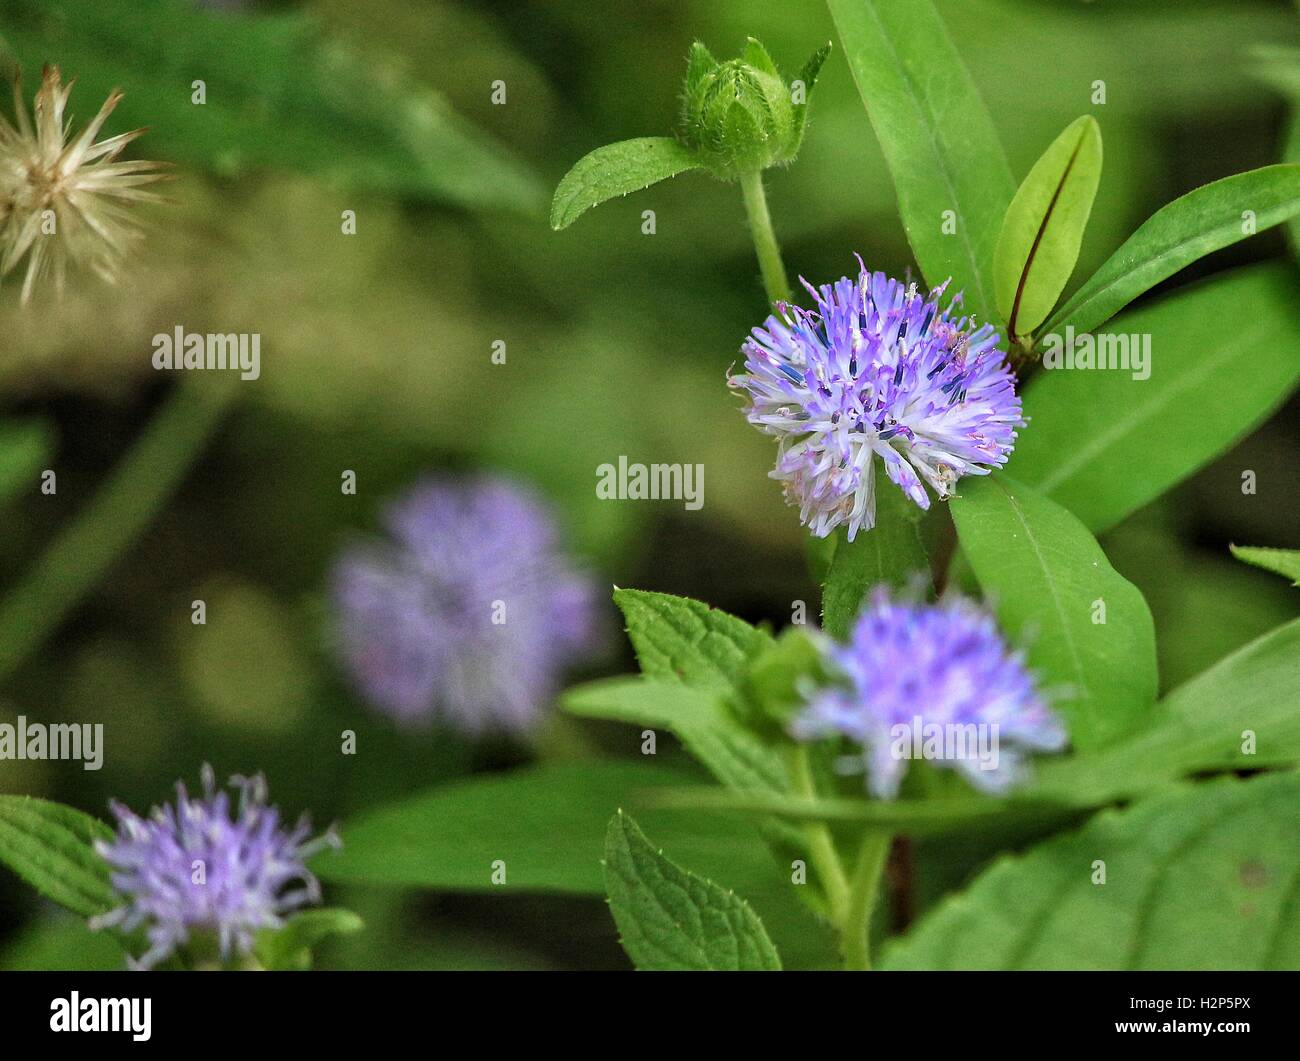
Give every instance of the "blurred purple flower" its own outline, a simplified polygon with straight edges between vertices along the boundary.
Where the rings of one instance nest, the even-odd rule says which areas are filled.
[[[802,741],[840,734],[860,744],[870,792],[878,798],[893,799],[915,751],[926,735],[962,742],[967,754],[935,756],[935,765],[957,770],[983,791],[1002,791],[1023,777],[1026,752],[1060,750],[1067,740],[1064,728],[1038,691],[1021,654],[1009,650],[990,614],[968,600],[955,598],[934,605],[891,600],[887,589],[879,587],[856,622],[848,645],[834,645],[829,651],[830,668],[843,678],[843,685],[819,689],[791,725],[792,734]],[[991,742],[992,761],[979,759],[980,741]]]
[[[595,583],[572,567],[561,552],[550,514],[532,493],[499,479],[481,478],[463,482],[437,477],[424,481],[388,510],[384,521],[389,538],[363,542],[346,549],[336,563],[331,582],[342,656],[355,683],[373,704],[403,724],[428,724],[436,719],[472,736],[491,731],[524,732],[537,722],[556,691],[562,669],[596,647],[597,615]]]
[[[743,345],[746,372],[730,378],[730,385],[744,390],[750,399],[747,420],[780,440],[774,478],[784,483],[787,499],[800,506],[800,519],[820,538],[847,522],[849,540],[875,523],[875,456],[879,456],[890,479],[924,510],[931,505],[923,481],[942,499],[949,497],[959,477],[984,473],[1006,462],[1023,419],[1013,377],[992,325],[975,326],[972,317],[953,318],[961,295],[939,310],[946,283],[925,296],[879,272],[868,274],[864,266],[855,282],[847,277],[816,290],[805,282],[817,305],[814,311],[784,304]]]
[[[236,953],[248,955],[260,929],[281,927],[283,916],[320,898],[319,882],[305,867],[306,859],[325,846],[338,846],[332,831],[312,841],[306,816],[292,830],[281,826],[278,809],[267,805],[265,779],[232,777],[229,784],[239,792],[238,806],[232,809],[229,793],[217,790],[212,769],[205,764],[201,774],[203,795],[191,800],[183,783],[177,782],[177,803],[156,808],[144,819],[116,801],[110,804],[119,824],[114,842],[96,841],[95,849],[111,866],[111,883],[126,901],[123,906],[91,920],[91,928],[115,927],[127,933],[145,925],[149,950],[132,965],[147,969],[166,959],[194,933],[214,935],[223,962]]]

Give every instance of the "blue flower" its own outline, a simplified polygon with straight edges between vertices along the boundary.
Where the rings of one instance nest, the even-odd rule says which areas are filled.
[[[1066,743],[1065,729],[1038,691],[1021,653],[1010,651],[990,615],[968,600],[953,598],[934,605],[891,600],[887,589],[880,587],[857,620],[848,644],[829,648],[829,665],[843,682],[814,692],[790,728],[796,739],[808,740],[841,735],[860,745],[869,791],[878,798],[894,798],[912,757],[932,758],[936,766],[959,770],[976,788],[1001,792],[1022,779],[1026,752],[1060,750]]]
[[[800,507],[800,519],[820,538],[846,522],[849,540],[875,523],[875,457],[879,457],[890,480],[923,510],[930,506],[926,485],[945,500],[963,475],[984,474],[1007,461],[1023,419],[1013,377],[992,325],[975,326],[972,317],[955,317],[960,295],[940,310],[945,284],[925,296],[879,272],[868,274],[864,267],[856,281],[846,278],[817,290],[804,283],[817,304],[814,311],[784,304],[743,344],[746,371],[728,381],[749,395],[748,421],[780,439],[774,478],[783,482],[788,500]]]
[[[179,781],[175,806],[155,807],[146,819],[116,801],[110,805],[119,823],[115,841],[96,841],[95,849],[111,866],[111,883],[124,900],[123,906],[91,920],[91,928],[116,927],[127,934],[144,925],[149,948],[133,966],[148,969],[169,957],[195,934],[215,939],[222,961],[251,952],[258,930],[281,927],[285,915],[306,904],[320,901],[319,881],[306,869],[305,860],[325,846],[338,846],[332,831],[313,841],[305,816],[294,828],[282,827],[278,809],[267,805],[265,779],[232,777],[229,784],[238,791],[238,805],[233,807],[228,792],[217,790],[211,767],[202,768],[202,798],[192,799]]]
[[[385,519],[388,538],[361,542],[345,550],[334,567],[332,586],[341,655],[354,682],[371,703],[401,723],[417,725],[439,720],[471,736],[494,730],[519,734],[536,724],[557,690],[562,669],[596,647],[598,610],[594,582],[571,567],[561,551],[552,519],[537,497],[512,484],[488,477],[462,482],[438,477],[425,481],[389,509]]]

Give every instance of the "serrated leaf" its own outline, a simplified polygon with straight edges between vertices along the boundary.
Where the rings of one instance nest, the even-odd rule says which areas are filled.
[[[769,634],[727,613],[690,598],[630,589],[617,589],[613,599],[623,613],[642,673],[649,678],[675,680],[698,688],[727,689],[734,687],[748,661],[773,642]]]
[[[1183,777],[1213,771],[1263,769],[1300,763],[1300,714],[1294,706],[1300,702],[1300,620],[1295,620],[1253,641],[1166,695],[1148,714],[1140,727],[1113,745],[1091,754],[1042,761],[1027,796],[1091,806],[1141,793]]]
[[[1077,335],[1093,331],[1144,292],[1204,256],[1285,221],[1300,214],[1300,165],[1278,164],[1224,178],[1201,187],[1164,206],[1148,219],[1050,319],[1041,333],[1062,335],[1070,327]],[[1237,324],[1250,320],[1238,315]]]
[[[840,531],[823,585],[822,620],[824,629],[836,639],[846,639],[871,587],[882,585],[901,590],[915,581],[928,582],[930,571],[927,546],[921,524],[922,513],[903,493],[881,475],[877,484],[877,519],[874,528],[860,533],[849,543]]]
[[[1028,661],[1044,687],[1061,689],[1052,706],[1065,718],[1072,742],[1076,749],[1096,748],[1132,728],[1154,704],[1158,685],[1152,616],[1139,590],[1114,570],[1094,538],[1069,511],[998,472],[978,479],[966,477],[950,506],[962,548],[986,594],[991,598],[1002,627],[1014,642],[1024,642]]]
[[[1292,585],[1300,587],[1300,550],[1265,547],[1254,547],[1230,545],[1231,552],[1239,560],[1283,576],[1292,580]]]
[[[0,860],[44,896],[86,918],[106,912],[119,903],[109,880],[109,865],[91,846],[96,839],[111,840],[114,834],[104,823],[69,806],[27,796],[0,795]]]
[[[1012,337],[1031,334],[1050,312],[1072,274],[1100,179],[1103,155],[1100,129],[1094,118],[1086,115],[1071,123],[1044,152],[1021,184],[1004,218],[994,258],[994,279],[998,310]]]
[[[964,291],[966,309],[986,321],[994,311],[992,263],[1000,226],[1016,186],[995,128],[959,51],[930,0],[827,0],[849,65],[893,177],[904,227],[921,272],[932,286],[952,278],[951,292]],[[944,231],[950,219],[956,231]]]
[[[311,969],[313,948],[323,940],[331,936],[356,932],[364,926],[361,918],[351,911],[337,908],[316,908],[298,911],[279,929],[263,930],[256,940],[254,954],[264,969],[274,971]]]
[[[606,887],[612,914],[620,932],[623,946],[639,970],[685,970],[776,971],[781,969],[780,959],[757,914],[741,898],[711,881],[678,867],[652,846],[634,821],[620,810],[611,820],[607,831],[604,858]]]
[[[40,420],[13,420],[0,423],[0,505],[25,490],[36,488],[39,473],[46,463],[53,446],[53,433],[49,424]]]
[[[1300,345],[1293,340],[1300,331],[1300,273],[1284,262],[1241,269],[1165,297],[1116,319],[1110,331],[1127,337],[1130,348],[1149,335],[1148,379],[1134,379],[1131,372],[1075,368],[1039,372],[1026,389],[1023,408],[1032,426],[1021,432],[1009,468],[1014,476],[1067,507],[1094,532],[1104,531],[1225,451],[1281,403],[1300,377]]]
[[[545,196],[537,176],[517,157],[453,111],[443,97],[408,73],[395,58],[323,38],[317,24],[297,11],[272,15],[207,11],[187,0],[0,0],[0,42],[31,77],[47,62],[61,64],[65,77],[78,79],[72,105],[83,116],[93,113],[112,89],[121,88],[125,95],[112,119],[113,132],[146,126],[151,130],[141,145],[142,157],[160,157],[232,176],[258,168],[282,168],[329,176],[350,187],[431,198],[474,207],[506,207],[530,212],[541,207]],[[207,100],[200,106],[190,101],[193,81],[204,81]]]
[[[562,696],[563,707],[574,715],[667,729],[677,735],[687,750],[723,784],[742,790],[782,790],[785,784],[784,766],[778,754],[741,726],[729,712],[721,693],[692,688],[679,682],[648,680],[644,678],[614,678],[578,686]]]
[[[644,137],[611,144],[592,151],[577,162],[558,185],[552,204],[550,221],[552,229],[559,230],[571,224],[587,210],[612,198],[640,190],[684,171],[700,168],[702,163],[692,150],[674,139],[666,137]]]
[[[1295,884],[1300,875],[1300,775],[1289,773],[1248,780],[1226,779],[1201,785],[1185,785],[1121,811],[1102,812],[1083,829],[1036,846],[1021,858],[1005,858],[980,874],[968,888],[938,906],[901,939],[886,948],[881,965],[886,969],[1294,969],[1300,966],[1300,931]],[[1099,863],[1104,867],[1104,883],[1097,883]]]

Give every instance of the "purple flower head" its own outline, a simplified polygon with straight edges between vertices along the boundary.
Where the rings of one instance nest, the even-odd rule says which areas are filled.
[[[389,509],[384,520],[388,538],[360,543],[345,550],[334,567],[332,586],[342,657],[356,685],[373,704],[401,723],[419,725],[438,720],[472,736],[491,731],[524,732],[538,721],[557,689],[562,669],[597,647],[598,612],[594,582],[571,567],[562,554],[550,514],[530,492],[498,479],[482,478],[461,482],[436,476],[421,483]]]
[[[178,781],[176,804],[156,808],[144,819],[116,801],[110,805],[118,821],[117,838],[113,842],[97,841],[94,848],[111,866],[111,883],[125,901],[123,906],[91,920],[91,928],[116,927],[127,933],[145,925],[149,949],[133,966],[147,969],[166,959],[195,933],[215,937],[222,960],[251,952],[258,930],[282,926],[284,915],[320,898],[319,884],[304,862],[323,847],[339,844],[332,831],[312,841],[305,816],[292,829],[282,826],[278,809],[267,805],[264,778],[231,777],[229,785],[238,791],[237,805],[233,805],[229,793],[217,790],[213,770],[206,764],[201,770],[203,797],[192,800],[183,784]]]
[[[894,798],[911,757],[931,758],[937,766],[959,770],[977,789],[1002,792],[1023,777],[1026,752],[1060,750],[1066,742],[1066,730],[1038,692],[1021,653],[1010,651],[990,615],[972,602],[957,597],[934,605],[891,600],[887,589],[879,587],[856,623],[848,645],[835,645],[828,651],[831,668],[842,675],[843,685],[818,690],[792,724],[792,734],[803,741],[840,734],[860,744],[870,792],[878,798]]]
[[[869,274],[863,267],[856,281],[845,278],[816,290],[804,282],[816,302],[813,311],[785,304],[744,342],[745,371],[728,381],[749,395],[748,421],[780,439],[774,478],[783,482],[788,500],[800,507],[800,519],[820,538],[847,522],[849,539],[875,524],[875,455],[882,459],[887,476],[924,510],[931,504],[923,482],[945,500],[961,476],[985,473],[1006,462],[1023,419],[1013,377],[992,325],[975,326],[973,317],[954,317],[961,295],[939,309],[946,283],[925,296],[879,272]]]

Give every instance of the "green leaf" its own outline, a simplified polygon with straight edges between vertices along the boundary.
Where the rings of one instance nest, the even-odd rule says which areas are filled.
[[[763,44],[754,37],[748,37],[741,57],[744,62],[775,77],[780,77],[779,72],[773,60]]]
[[[829,42],[810,56],[797,76],[795,80],[804,83],[804,103],[794,103],[794,110],[796,126],[796,140],[801,141],[805,130],[809,103],[821,69],[832,50],[832,46]]]
[[[0,423],[0,504],[5,503],[26,489],[35,489],[40,470],[44,467],[53,447],[53,433],[49,424],[41,420],[15,420]]]
[[[92,847],[95,839],[112,840],[114,833],[104,823],[71,807],[27,796],[0,795],[0,860],[43,895],[78,914],[87,917],[107,912],[119,902],[109,881],[109,865]]]
[[[610,821],[605,842],[605,880],[612,915],[620,931],[624,948],[639,970],[723,970],[780,971],[779,957],[756,912],[734,893],[677,866],[651,845],[636,823],[620,810]]]
[[[186,0],[0,0],[0,42],[32,80],[49,61],[79,82],[71,105],[84,119],[94,112],[114,87],[126,93],[110,123],[112,133],[148,125],[150,132],[139,146],[142,157],[165,158],[231,177],[259,168],[281,168],[327,176],[354,188],[425,197],[475,207],[503,207],[532,212],[541,206],[545,195],[537,176],[513,154],[451,110],[444,97],[419,80],[394,56],[323,38],[315,22],[297,12],[269,15],[205,11]],[[192,81],[206,84],[206,103],[191,102]]]
[[[1099,746],[1132,728],[1156,700],[1157,682],[1154,629],[1150,612],[1139,590],[1114,570],[1092,535],[1069,511],[999,473],[964,481],[951,506],[961,545],[984,591],[992,598],[1002,629],[1015,641],[1026,641],[1028,662],[1044,687],[1064,686],[1065,694],[1053,704],[1066,720],[1073,745],[1079,750]]]
[[[773,642],[770,635],[727,613],[690,598],[630,589],[616,589],[613,599],[622,612],[643,674],[651,678],[679,681],[693,687],[711,689],[730,689],[736,684],[750,659]]]
[[[682,172],[702,167],[702,163],[693,151],[676,140],[668,137],[643,137],[607,145],[591,152],[578,161],[559,183],[552,204],[550,222],[553,229],[560,230],[571,224],[587,210],[609,199],[637,191]]]
[[[1042,334],[1063,334],[1068,327],[1079,335],[1096,329],[1139,295],[1204,256],[1300,214],[1300,165],[1278,164],[1227,177],[1198,188],[1156,211],[1049,320]],[[1239,314],[1235,323],[1245,324],[1250,319]]]
[[[1290,766],[1300,761],[1300,714],[1294,707],[1300,700],[1300,620],[1295,620],[1253,641],[1166,695],[1148,714],[1139,728],[1120,741],[1095,753],[1042,762],[1025,796],[1092,806],[1141,793],[1183,777],[1206,772]]]
[[[952,278],[952,292],[964,291],[966,309],[984,319],[991,318],[994,308],[992,265],[1001,222],[1015,192],[1015,184],[995,128],[959,52],[930,0],[827,0],[853,75],[893,177],[904,226],[919,267],[931,286]],[[947,219],[955,222],[955,232],[945,232]]]
[[[941,904],[882,954],[884,969],[1294,969],[1300,966],[1300,900],[1295,885],[1300,876],[1300,774],[1291,773],[1241,780],[1182,786],[1123,811],[1103,811],[1083,829],[1036,846],[1022,857],[1004,858],[979,875],[967,889]],[[1105,883],[1097,883],[1098,863],[1104,864]]]
[[[740,725],[730,712],[721,693],[691,688],[678,682],[647,680],[643,678],[613,678],[579,686],[565,693],[561,701],[566,710],[578,716],[668,729],[680,739],[685,748],[724,785],[743,790],[783,790],[785,786],[784,766],[778,754]]]
[[[310,969],[312,964],[312,950],[321,941],[333,935],[354,933],[364,927],[361,918],[349,910],[334,908],[314,908],[295,913],[280,929],[265,930],[259,934],[255,944],[254,955],[264,969],[273,971]]]
[[[1263,547],[1242,547],[1230,545],[1231,552],[1237,559],[1291,579],[1294,586],[1300,586],[1300,550]]]
[[[1012,337],[1032,334],[1052,309],[1073,272],[1101,176],[1103,154],[1100,128],[1093,117],[1085,115],[1069,125],[1041,156],[1019,188],[1004,218],[994,260],[994,277],[998,310]]]
[[[1021,432],[1009,469],[1018,478],[1072,510],[1093,532],[1104,531],[1225,451],[1281,403],[1300,377],[1300,300],[1296,296],[1300,280],[1293,265],[1273,264],[1241,269],[1168,296],[1124,315],[1112,325],[1115,334],[1127,337],[1130,350],[1149,335],[1149,379],[1133,379],[1131,372],[1075,368],[1040,372],[1026,389],[1023,408],[1032,426]]]
[[[930,569],[926,543],[921,526],[922,512],[881,474],[876,494],[877,518],[875,528],[861,532],[850,543],[841,536],[835,547],[823,586],[822,617],[824,629],[835,638],[845,640],[870,588],[884,584],[900,590],[919,578],[928,582]]]

